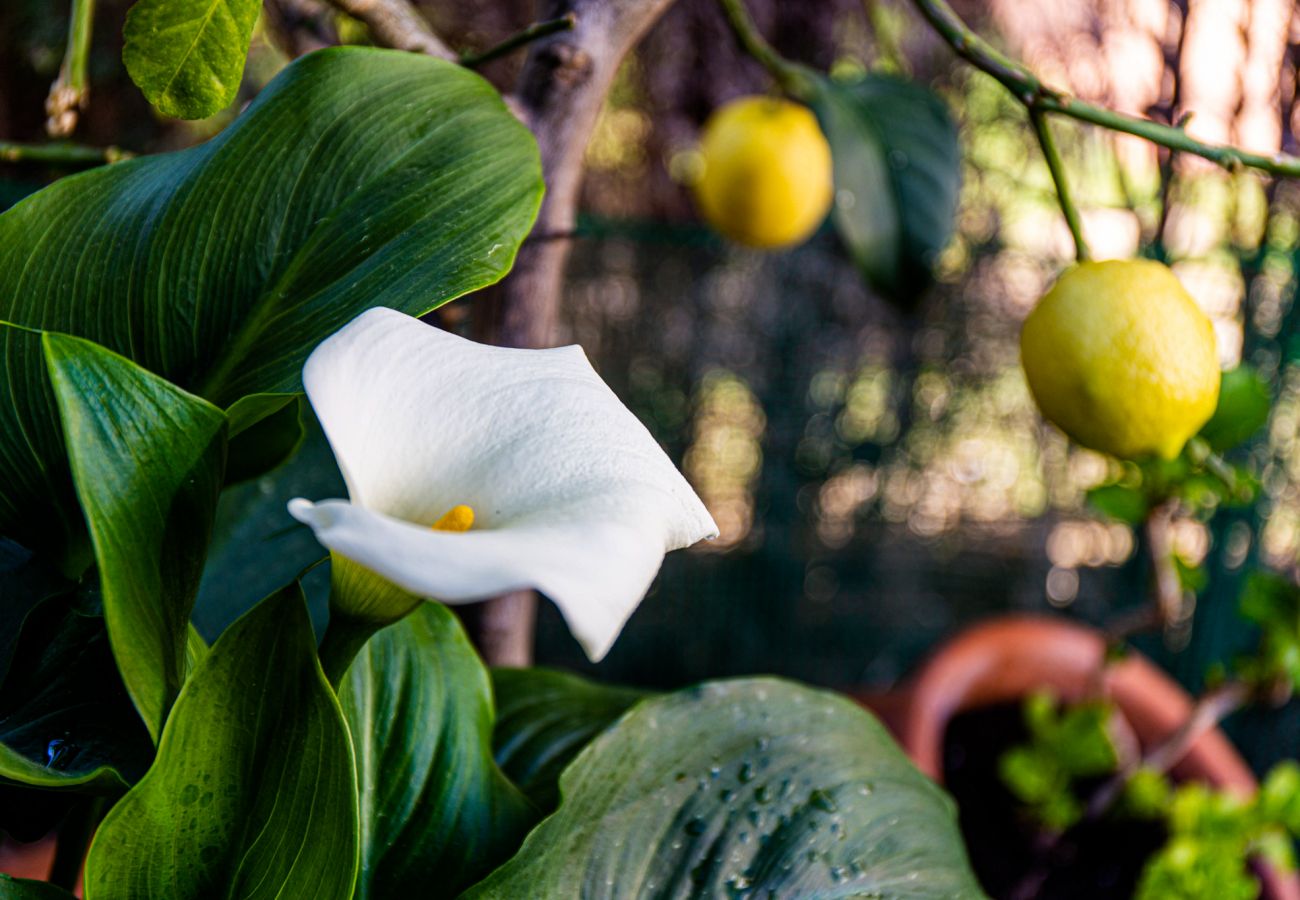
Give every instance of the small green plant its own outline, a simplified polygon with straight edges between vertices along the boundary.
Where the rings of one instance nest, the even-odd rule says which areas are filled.
[[[1260,638],[1254,651],[1235,662],[1230,673],[1218,673],[1208,681],[1212,687],[1198,700],[1187,722],[1162,745],[1149,749],[1141,759],[1128,760],[1115,725],[1120,714],[1112,702],[1101,696],[1063,707],[1052,695],[1039,692],[1028,697],[1022,706],[1029,742],[1009,748],[999,760],[999,775],[1029,816],[1056,839],[1081,822],[1105,818],[1152,820],[1162,823],[1168,835],[1166,843],[1146,862],[1136,890],[1138,900],[1177,898],[1254,898],[1260,888],[1246,861],[1260,860],[1283,872],[1296,869],[1294,842],[1300,835],[1300,764],[1289,760],[1274,767],[1252,797],[1198,783],[1173,784],[1167,772],[1203,732],[1225,715],[1251,700],[1285,701],[1300,682],[1300,587],[1276,574],[1255,571],[1247,580],[1240,606],[1242,616],[1260,627]]]
[[[1005,784],[1028,809],[1036,820],[1052,831],[1063,831],[1078,822],[1084,814],[1084,806],[1076,791],[1079,780],[1113,774],[1118,767],[1119,756],[1109,729],[1116,713],[1110,703],[1100,700],[1063,707],[1051,693],[1041,691],[1030,695],[1024,703],[1023,717],[1030,734],[1030,743],[1011,748],[999,759],[999,772]]]

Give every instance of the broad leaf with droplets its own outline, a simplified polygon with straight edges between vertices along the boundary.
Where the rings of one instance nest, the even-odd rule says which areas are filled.
[[[638,898],[799,897],[982,898],[968,865],[950,799],[911,765],[875,718],[844,697],[778,680],[761,678],[708,683],[679,693],[641,702],[577,756],[560,777],[560,809],[531,832],[517,856],[465,896],[478,899],[529,897]]]
[[[652,695],[646,691],[598,683],[564,672],[539,668],[527,669],[502,668],[493,670],[492,678],[497,704],[497,718],[493,736],[494,756],[504,771],[542,811],[551,812],[558,804],[559,777],[565,767],[595,737],[617,720],[633,705]]]
[[[358,814],[353,754],[339,703],[321,670],[303,596],[295,584],[266,599],[227,630],[195,668],[167,719],[153,767],[112,809],[96,833],[85,867],[87,900],[112,900],[123,897],[186,900],[205,898],[351,900],[358,864]]]

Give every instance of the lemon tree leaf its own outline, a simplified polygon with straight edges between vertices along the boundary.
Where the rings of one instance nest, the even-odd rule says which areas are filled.
[[[352,895],[358,858],[356,782],[350,743],[341,709],[320,668],[313,634],[300,589],[293,585],[269,597],[229,628],[211,649],[186,684],[165,726],[155,763],[135,787],[113,807],[95,835],[86,864],[86,897],[246,898],[309,897],[319,900],[348,900]]]
[[[1224,452],[1247,441],[1267,423],[1271,408],[1270,387],[1252,367],[1244,365],[1222,373],[1219,397],[1214,413],[1199,433],[1216,452]]]
[[[91,339],[225,410],[247,395],[299,392],[301,363],[316,344],[367,308],[381,305],[418,315],[504,276],[536,214],[542,187],[536,143],[487,82],[458,66],[414,54],[345,46],[312,53],[289,65],[225,131],[199,147],[129,161],[62,179],[0,214],[0,321]],[[81,527],[39,346],[12,328],[0,335],[0,533],[35,549],[76,543]]]
[[[774,679],[758,678],[707,683],[683,692],[643,701],[581,751],[560,776],[560,808],[531,832],[517,856],[466,894],[470,898],[566,897],[803,897],[982,898],[967,862],[950,799],[911,765],[874,718],[846,698]]]
[[[42,337],[78,498],[86,519],[98,569],[105,618],[117,664],[125,684],[151,733],[157,736],[185,676],[190,612],[198,589],[224,467],[226,419],[222,411],[118,355],[83,339],[48,333]]]
[[[455,616],[440,604],[426,603],[406,618],[374,635],[353,663],[339,692],[351,732],[358,765],[362,854],[357,899],[397,897],[452,897],[512,855],[538,817],[533,807],[497,767],[491,756],[493,705],[488,675]]]
[[[838,82],[818,78],[813,81],[812,106],[831,147],[835,196],[832,208],[832,221],[851,256],[872,284],[885,291],[892,291],[898,283],[898,262],[902,240],[900,214],[890,181],[886,151],[873,119],[866,115],[852,92]]]
[[[12,663],[0,686],[0,781],[30,785],[46,789],[118,792],[142,776],[153,758],[153,745],[146,727],[136,712],[115,665],[98,596],[86,591],[70,591],[41,600],[27,615],[16,638]]]
[[[883,74],[873,74],[850,83],[821,80],[814,94],[814,103],[832,148],[836,186],[833,220],[848,249],[875,287],[902,303],[911,303],[931,283],[934,264],[952,236],[961,180],[961,153],[957,127],[945,103],[924,85]]]
[[[492,680],[497,702],[497,716],[493,739],[495,758],[506,774],[542,811],[550,812],[559,804],[558,781],[562,770],[592,739],[620,717],[635,703],[650,696],[650,692],[598,683],[565,672],[543,669],[493,669]]]
[[[235,100],[252,35],[261,6],[259,0],[139,0],[130,8],[123,30],[123,64],[146,98],[165,115],[195,120],[215,114]]]

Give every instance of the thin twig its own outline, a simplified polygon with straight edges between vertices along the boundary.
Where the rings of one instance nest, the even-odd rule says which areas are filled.
[[[428,23],[407,0],[329,0],[333,5],[343,12],[363,22],[376,42],[386,47],[420,53],[455,62],[458,57],[434,32]]]
[[[863,10],[882,60],[906,75],[911,75],[911,65],[900,45],[897,35],[891,27],[882,4],[882,0],[862,0]]]
[[[781,56],[762,36],[744,4],[744,0],[718,0],[732,30],[743,50],[764,67],[783,90],[798,98],[804,98],[809,92],[809,78],[799,67]]]
[[[51,88],[46,101],[46,131],[52,137],[67,137],[76,129],[80,110],[85,109],[88,102],[89,90],[87,73],[95,4],[95,0],[72,0],[67,45],[64,58],[57,77]]]
[[[5,141],[0,141],[0,163],[28,163],[75,167],[111,164],[132,158],[134,154],[115,147],[99,148],[67,143],[33,144]]]
[[[532,42],[556,33],[573,29],[577,22],[576,15],[571,12],[558,18],[533,24],[507,38],[501,42],[479,53],[464,53],[459,58],[460,65],[469,68],[475,68],[508,54]]]
[[[1040,111],[1057,113],[1112,130],[1134,135],[1170,149],[1199,156],[1232,171],[1247,167],[1282,176],[1300,177],[1300,157],[1279,153],[1266,156],[1247,152],[1237,147],[1204,143],[1191,137],[1181,128],[1126,114],[1077,100],[1047,86],[1023,64],[998,51],[968,28],[944,0],[912,0],[917,9],[954,51],[977,68],[994,77],[1027,106]]]
[[[1083,232],[1082,223],[1070,191],[1064,170],[1063,163],[1044,113],[1030,106],[1028,112],[1053,181],[1055,186],[1059,204],[1065,218],[1075,245],[1076,259],[1080,262],[1086,261],[1091,257]]]
[[[1171,530],[1172,520],[1176,507],[1176,501],[1169,501],[1153,508],[1146,519],[1146,531],[1154,575],[1154,585],[1158,621],[1166,628],[1180,624],[1184,614],[1184,603],[1183,590],[1175,562]]]
[[[1253,693],[1250,686],[1240,681],[1229,681],[1207,692],[1197,699],[1190,714],[1180,727],[1164,741],[1152,748],[1139,759],[1122,768],[1111,778],[1101,785],[1089,800],[1085,814],[1085,821],[1095,821],[1107,812],[1119,797],[1125,786],[1138,770],[1145,769],[1163,774],[1171,770],[1181,761],[1200,738],[1214,728],[1227,716],[1247,703]]]

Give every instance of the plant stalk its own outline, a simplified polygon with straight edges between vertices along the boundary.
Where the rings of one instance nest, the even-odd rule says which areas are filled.
[[[99,148],[68,143],[32,144],[0,140],[0,163],[27,163],[75,167],[111,164],[132,158],[134,154],[115,147]]]
[[[1123,769],[1099,787],[1088,802],[1084,820],[1095,821],[1107,812],[1119,797],[1128,781],[1142,768],[1165,774],[1181,761],[1200,738],[1218,725],[1227,716],[1243,706],[1252,698],[1252,689],[1248,684],[1238,681],[1229,681],[1207,692],[1197,699],[1188,717],[1179,728],[1164,741],[1151,749],[1138,760]]]
[[[508,54],[537,40],[562,31],[572,30],[577,24],[576,15],[571,12],[563,16],[531,25],[507,38],[501,42],[479,53],[463,53],[459,58],[460,65],[469,68],[476,68]]]
[[[1056,189],[1059,205],[1066,220],[1075,246],[1076,258],[1079,262],[1087,261],[1091,255],[1084,236],[1081,219],[1071,195],[1062,160],[1044,113],[1040,110],[1030,106],[1028,112]]]
[[[1173,516],[1177,502],[1167,501],[1151,510],[1147,518],[1145,527],[1153,569],[1156,606],[1159,623],[1166,628],[1177,624],[1182,620],[1184,603],[1182,586],[1173,556],[1174,552],[1171,530]]]
[[[762,36],[744,4],[744,0],[717,0],[741,48],[766,69],[783,91],[798,99],[806,99],[811,90],[808,76],[795,64],[781,56]]]
[[[52,86],[46,101],[46,132],[53,137],[67,137],[75,130],[80,111],[86,107],[89,95],[88,74],[88,60],[92,36],[95,0],[72,0],[67,46],[59,74]]]

